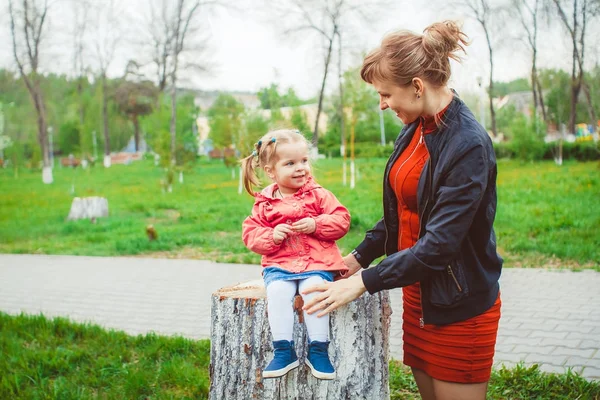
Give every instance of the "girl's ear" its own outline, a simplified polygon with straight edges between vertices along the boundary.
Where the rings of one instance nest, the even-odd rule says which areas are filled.
[[[267,175],[270,179],[274,179],[274,172],[271,166],[269,165],[265,165],[264,168],[264,170]]]

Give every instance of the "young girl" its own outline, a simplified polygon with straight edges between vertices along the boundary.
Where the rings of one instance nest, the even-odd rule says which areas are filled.
[[[263,378],[273,378],[282,376],[299,365],[293,342],[293,301],[296,294],[305,288],[327,281],[332,281],[336,273],[344,274],[347,270],[335,241],[344,236],[349,229],[350,219],[348,211],[333,194],[316,183],[311,175],[308,153],[309,147],[307,140],[296,130],[277,130],[266,134],[255,144],[254,153],[242,160],[242,175],[245,189],[256,198],[251,215],[243,223],[243,241],[250,250],[262,255],[263,276],[267,293],[268,318],[273,338],[274,357],[263,372]],[[313,315],[304,315],[309,341],[306,362],[314,376],[321,379],[335,379],[335,370],[328,357],[329,333],[329,317],[317,317]],[[260,168],[274,182],[259,193],[254,193],[252,189],[260,184],[257,173]],[[313,295],[303,295],[303,301],[308,301]]]

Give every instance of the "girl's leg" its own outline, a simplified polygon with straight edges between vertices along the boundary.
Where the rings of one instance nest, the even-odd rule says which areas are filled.
[[[289,341],[293,341],[293,325],[294,321],[293,312],[293,300],[297,292],[297,285],[295,281],[274,281],[266,287],[267,296],[268,314],[269,324],[271,328],[271,332],[273,337],[273,341],[285,340]]]
[[[310,314],[304,312],[304,318],[309,338],[310,341],[327,342],[329,341],[329,314],[319,318],[316,313]],[[306,279],[299,281],[299,292],[301,293],[304,289],[314,285],[320,284],[324,282],[324,279],[318,276],[313,276]],[[305,304],[309,300],[320,292],[315,292],[307,295],[302,295]]]

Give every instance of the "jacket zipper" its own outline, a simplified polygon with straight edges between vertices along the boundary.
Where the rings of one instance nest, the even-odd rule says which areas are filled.
[[[424,319],[423,305],[422,296],[422,289],[420,284],[419,283],[420,300],[421,312],[421,316],[419,319],[419,326],[422,330],[423,329],[425,324]],[[426,197],[426,200],[425,205],[423,211],[423,215],[419,217],[419,227],[418,238],[420,239],[421,236],[422,218],[427,207],[428,201],[428,197]],[[427,151],[429,155],[429,150],[426,143],[424,139],[424,121],[422,121],[421,130],[421,137],[419,142],[421,142],[422,141],[427,150]]]
[[[455,283],[460,293],[461,291],[462,293],[462,288],[459,283],[455,275],[454,274],[452,269],[450,265],[447,266],[448,274],[451,275],[451,276]]]
[[[398,173],[401,169],[411,158],[414,155],[420,144],[424,142],[423,131],[423,127],[421,130],[421,134],[418,142],[413,150],[406,160],[400,165],[396,173],[396,175],[394,179],[394,184],[397,182],[395,182]],[[399,243],[401,243],[402,233],[402,229],[400,228],[399,231]],[[399,220],[401,220],[402,214],[402,209],[399,216]],[[400,224],[399,222],[399,228]],[[420,230],[419,233],[420,235]]]
[[[384,224],[385,234],[384,249],[384,253],[387,254],[387,248],[388,248],[387,244],[389,236],[387,225],[385,222],[385,213],[386,211],[384,207]],[[400,154],[400,152],[399,151],[396,155],[396,152],[399,148],[395,148],[394,153],[392,157],[394,158],[394,162],[396,161]],[[389,181],[389,172],[391,172],[391,167],[393,163],[392,164],[388,164],[388,165],[390,169],[388,171],[387,178]],[[385,186],[386,182],[384,179],[384,184]],[[387,171],[387,166],[386,169]],[[390,186],[391,188],[391,183]]]

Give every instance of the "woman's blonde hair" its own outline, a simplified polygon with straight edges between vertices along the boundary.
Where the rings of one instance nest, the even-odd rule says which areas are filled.
[[[278,144],[287,143],[305,143],[309,149],[311,145],[306,138],[301,134],[299,130],[287,129],[281,129],[268,132],[254,145],[254,149],[251,155],[240,160],[241,164],[242,180],[244,187],[249,194],[254,195],[253,188],[261,185],[257,170],[263,169],[266,165],[271,165],[278,160],[276,150]]]
[[[375,81],[390,81],[401,86],[409,85],[414,77],[419,77],[436,86],[445,86],[451,76],[450,58],[460,62],[460,58],[456,53],[460,51],[466,54],[464,46],[469,45],[468,38],[455,21],[445,21],[432,24],[425,29],[423,35],[418,34],[405,30],[395,32],[385,36],[379,48],[375,49],[365,57],[361,70],[361,78],[366,82],[371,84]]]

